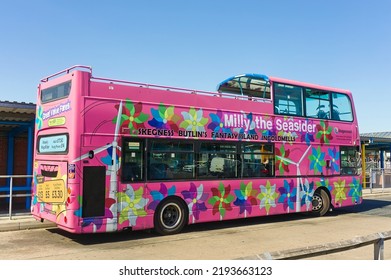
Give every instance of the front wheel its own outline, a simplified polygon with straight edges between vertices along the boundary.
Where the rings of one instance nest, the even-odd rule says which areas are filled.
[[[330,207],[330,199],[326,191],[322,189],[318,189],[314,194],[312,201],[312,210],[311,214],[318,217],[323,216],[329,211]]]
[[[173,198],[168,198],[161,203],[157,209],[155,213],[155,229],[159,234],[166,235],[175,234],[180,232],[186,224],[187,218],[186,206],[178,198],[172,197]]]

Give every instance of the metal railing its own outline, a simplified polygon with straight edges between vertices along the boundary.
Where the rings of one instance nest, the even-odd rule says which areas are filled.
[[[33,178],[33,175],[0,175],[0,179],[9,179],[9,186],[5,188],[7,189],[5,190],[1,190],[1,193],[5,192],[8,193],[9,191],[9,194],[0,194],[0,198],[9,198],[9,207],[8,216],[11,221],[12,218],[12,214],[13,198],[18,197],[30,197],[31,193],[30,192],[23,194],[17,193],[19,194],[14,194],[14,185],[13,183],[14,179],[19,178]],[[19,187],[15,187],[16,191],[20,191]]]
[[[391,190],[391,168],[371,168],[370,167],[368,176],[369,178],[369,187],[372,194],[373,189],[381,189],[383,193],[386,188],[390,188]]]
[[[288,250],[278,251],[272,252],[268,252],[257,255],[244,258],[242,259],[246,259],[275,260],[296,260],[310,258],[325,255],[346,251],[374,244],[374,260],[384,260],[384,241],[391,239],[391,231],[386,231],[365,236],[357,237],[353,239],[319,245],[304,247],[306,248],[299,248]]]

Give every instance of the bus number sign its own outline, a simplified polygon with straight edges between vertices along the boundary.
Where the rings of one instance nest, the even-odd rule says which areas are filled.
[[[65,188],[65,184],[63,180],[50,180],[52,181],[48,181],[38,184],[37,186],[37,190],[38,200],[42,202],[49,203],[64,203],[65,201],[65,196],[66,192]]]

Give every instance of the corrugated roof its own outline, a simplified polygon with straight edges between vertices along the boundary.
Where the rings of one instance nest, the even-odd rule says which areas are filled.
[[[391,139],[391,132],[374,132],[370,133],[364,133],[360,134],[361,137],[376,138],[378,138]]]
[[[34,103],[3,101],[0,100],[0,131],[5,132],[3,131],[8,131],[18,126],[18,123],[29,123],[33,122],[35,118],[36,106]]]

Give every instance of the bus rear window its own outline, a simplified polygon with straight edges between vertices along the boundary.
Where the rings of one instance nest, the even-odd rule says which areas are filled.
[[[66,132],[66,134],[56,134],[40,136],[38,138],[37,149],[39,154],[67,154],[68,152],[68,140],[69,136]]]
[[[71,81],[67,81],[69,82],[62,83],[58,85],[45,89],[41,91],[41,102],[44,103],[48,103],[48,102],[64,98],[68,96],[69,96],[71,87]]]

